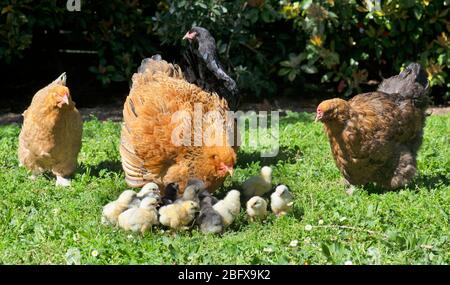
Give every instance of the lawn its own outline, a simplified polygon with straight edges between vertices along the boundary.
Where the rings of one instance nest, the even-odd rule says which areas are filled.
[[[35,181],[28,180],[28,172],[19,167],[16,153],[19,125],[0,126],[0,264],[259,264],[407,264],[450,264],[450,115],[432,116],[427,119],[424,143],[418,158],[420,172],[412,185],[399,191],[385,193],[375,188],[360,188],[351,196],[346,194],[340,182],[341,177],[333,161],[328,142],[320,124],[313,122],[313,115],[304,113],[290,113],[280,121],[280,153],[277,157],[261,159],[258,153],[248,148],[240,148],[235,176],[227,179],[219,196],[251,175],[257,174],[262,165],[268,164],[274,167],[274,183],[288,183],[295,196],[295,210],[290,215],[277,219],[273,215],[261,223],[247,223],[243,210],[237,221],[221,236],[204,235],[196,229],[175,234],[157,228],[142,236],[102,225],[100,219],[102,206],[114,199],[126,188],[118,150],[120,123],[102,122],[93,118],[85,123],[82,148],[79,158],[80,166],[69,189],[55,188],[54,179],[42,176]]]

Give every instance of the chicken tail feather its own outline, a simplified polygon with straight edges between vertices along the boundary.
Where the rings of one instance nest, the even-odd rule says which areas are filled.
[[[182,72],[179,66],[174,64],[171,64],[166,61],[162,59],[161,55],[157,54],[150,58],[146,58],[142,60],[141,64],[137,71],[137,74],[143,75],[150,78],[157,74],[161,73],[167,76],[176,78],[180,79],[184,79]]]
[[[56,84],[66,86],[66,82],[67,78],[66,72],[63,73],[52,83]]]
[[[429,102],[428,94],[429,90],[429,84],[426,73],[422,66],[418,63],[411,63],[398,75],[396,75],[384,80],[377,90],[389,94],[399,94],[401,99],[413,99],[414,104],[417,108],[424,109],[428,106]]]

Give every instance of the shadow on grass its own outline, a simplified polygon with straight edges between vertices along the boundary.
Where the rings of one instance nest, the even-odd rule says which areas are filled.
[[[429,190],[433,189],[440,185],[449,186],[450,184],[450,180],[444,173],[438,173],[433,175],[420,175],[415,178],[411,183],[404,187],[392,190],[388,190],[374,184],[369,184],[362,187],[365,190],[370,194],[384,194],[390,192],[397,192],[401,190],[418,191],[418,188],[425,188]]]
[[[443,173],[435,173],[437,174],[429,175],[420,175],[416,177],[410,187],[411,189],[412,187],[411,186],[423,187],[429,189],[435,188],[440,185],[449,186],[450,184],[450,180],[448,176],[447,178],[447,175]]]
[[[90,176],[95,177],[99,177],[101,172],[104,171],[119,173],[123,172],[122,165],[120,161],[116,160],[106,160],[108,161],[103,161],[96,165],[91,165],[81,164],[78,168],[76,173],[83,174],[89,173]]]
[[[300,157],[303,153],[298,146],[296,146],[292,148],[287,148],[283,147],[279,149],[279,151],[277,155],[273,157],[261,157],[261,152],[257,151],[248,153],[246,152],[238,152],[238,157],[236,167],[244,168],[249,164],[253,162],[258,162],[262,165],[276,165],[279,161],[291,164],[295,163]]]

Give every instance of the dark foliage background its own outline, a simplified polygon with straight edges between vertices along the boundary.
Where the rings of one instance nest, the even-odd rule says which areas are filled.
[[[2,84],[0,106],[15,111],[23,110],[35,92],[65,70],[68,74],[68,83],[79,106],[87,106],[106,103],[114,99],[122,100],[128,92],[129,80],[142,59],[156,53],[171,61],[178,61],[183,47],[182,36],[193,25],[200,25],[209,29],[216,39],[221,59],[238,81],[240,88],[248,100],[286,96],[295,100],[336,96],[347,97],[366,90],[372,90],[381,79],[396,73],[410,61],[417,61],[425,66],[433,88],[432,96],[436,104],[447,103],[450,98],[450,78],[448,74],[450,63],[450,18],[448,1],[374,0],[355,1],[323,0],[284,1],[276,0],[237,0],[161,1],[117,0],[103,1],[81,0],[81,12],[71,12],[66,9],[67,0],[0,0],[0,78]]]

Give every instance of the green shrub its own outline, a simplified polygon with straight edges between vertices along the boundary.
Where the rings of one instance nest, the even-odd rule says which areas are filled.
[[[320,1],[304,0],[302,1],[285,1],[282,5],[280,12],[285,18],[293,23],[293,28],[299,32],[307,35],[309,39],[306,45],[306,49],[298,51],[287,60],[282,62],[279,74],[287,77],[292,81],[298,76],[305,76],[309,73],[320,73],[322,83],[335,82],[338,92],[348,95],[360,90],[360,85],[378,77],[379,70],[387,70],[387,75],[398,72],[406,64],[412,61],[417,61],[426,67],[431,86],[446,86],[446,99],[450,99],[450,79],[447,74],[450,63],[450,40],[447,35],[450,31],[449,11],[448,2],[424,0],[420,1],[398,0],[366,0],[362,6],[358,1],[344,1],[324,0]]]
[[[360,92],[365,85],[396,73],[408,62],[417,61],[425,66],[432,86],[437,86],[444,91],[433,96],[446,100],[450,99],[450,78],[448,74],[450,63],[450,30],[448,1],[376,0],[355,1],[325,0],[282,1],[276,0],[176,0],[149,1],[127,0],[97,1],[83,0],[81,12],[66,12],[66,0],[52,1],[10,0],[0,0],[0,61],[11,64],[21,59],[25,51],[30,48],[37,31],[62,29],[72,31],[64,44],[98,51],[97,63],[89,68],[105,86],[113,81],[128,81],[141,59],[156,52],[161,52],[166,59],[179,58],[183,43],[180,39],[193,24],[207,27],[216,38],[220,56],[225,65],[237,79],[241,90],[248,95],[269,97],[281,93],[286,89],[311,85],[318,86],[320,90],[330,90],[337,95],[346,96]]]
[[[71,31],[68,35],[61,35],[63,42],[49,44],[58,44],[59,48],[63,47],[71,49],[92,50],[98,52],[98,64],[89,68],[105,86],[113,81],[128,81],[140,62],[141,58],[155,51],[156,44],[152,42],[151,28],[151,17],[143,15],[146,9],[154,10],[154,4],[145,4],[140,1],[129,1],[115,0],[105,1],[83,0],[80,12],[67,12],[65,0],[55,1],[48,0],[38,2],[30,0],[0,0],[1,5],[0,24],[0,60],[10,63],[14,60],[20,60],[24,50],[31,47],[34,33],[45,31],[57,33],[61,30]]]

